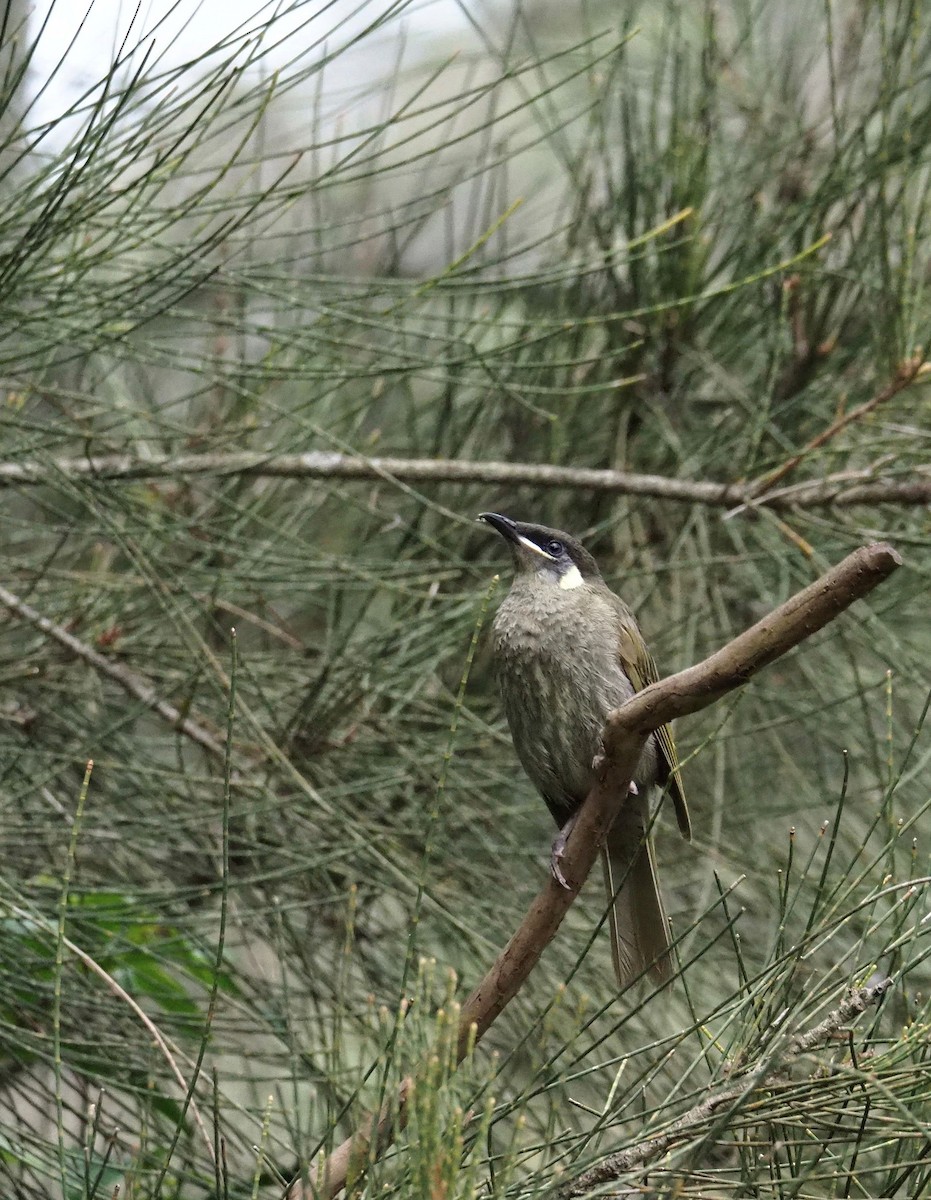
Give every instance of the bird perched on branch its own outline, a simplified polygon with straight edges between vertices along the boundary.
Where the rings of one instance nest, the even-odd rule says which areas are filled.
[[[516,568],[513,583],[494,620],[494,659],[503,705],[518,757],[561,829],[553,844],[551,865],[555,878],[566,887],[559,863],[577,813],[595,782],[594,760],[602,751],[602,731],[608,714],[657,678],[657,669],[629,607],[607,587],[592,556],[571,535],[539,525],[518,522],[494,512],[479,515],[507,541]],[[690,821],[671,729],[665,725],[648,738],[627,798],[612,827],[602,853],[610,910],[613,962],[622,989],[648,965],[660,981],[670,976],[668,927],[658,886],[650,833],[649,788],[669,785],[681,834],[690,839]]]

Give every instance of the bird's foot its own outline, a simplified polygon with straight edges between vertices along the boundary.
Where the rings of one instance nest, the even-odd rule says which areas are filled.
[[[571,890],[569,885],[561,869],[560,863],[565,856],[568,838],[571,833],[575,823],[577,814],[573,814],[560,830],[552,844],[551,855],[551,873],[558,884],[566,890]]]
[[[629,794],[635,796],[639,796],[639,789],[636,783],[632,779],[628,786],[628,790]]]

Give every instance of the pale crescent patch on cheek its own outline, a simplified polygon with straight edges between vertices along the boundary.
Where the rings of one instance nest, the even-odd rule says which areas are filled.
[[[556,561],[555,559],[532,541],[522,535],[518,535],[518,540],[520,544],[546,561],[552,563]]]
[[[560,576],[559,583],[560,588],[564,590],[571,590],[583,585],[584,581],[578,568],[574,564],[567,571]]]

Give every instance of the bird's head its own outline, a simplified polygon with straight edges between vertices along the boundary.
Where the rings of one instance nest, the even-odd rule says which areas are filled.
[[[485,512],[477,518],[489,525],[505,539],[511,551],[517,574],[568,590],[578,587],[587,582],[600,580],[601,576],[594,559],[577,540],[564,532],[539,525],[515,521],[503,515]]]

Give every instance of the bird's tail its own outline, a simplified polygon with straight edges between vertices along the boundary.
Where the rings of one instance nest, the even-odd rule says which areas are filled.
[[[652,840],[645,832],[649,821],[648,798],[631,795],[612,827],[602,854],[606,887],[611,906],[609,916],[613,961],[619,987],[623,989],[649,965],[654,978],[659,982],[667,981],[672,973],[668,926],[657,880]]]

